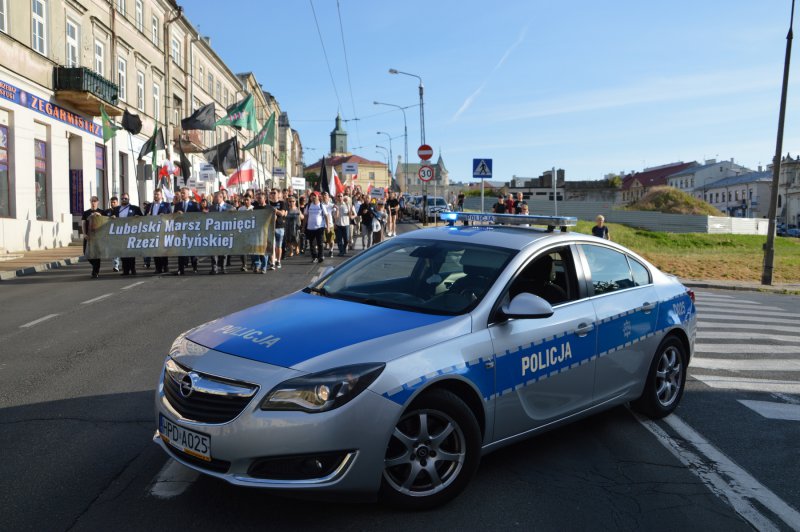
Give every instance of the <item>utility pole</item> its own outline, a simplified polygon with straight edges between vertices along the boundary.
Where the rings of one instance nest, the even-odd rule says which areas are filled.
[[[790,63],[793,34],[792,30],[795,1],[792,1],[790,20],[786,46],[782,88],[779,115],[779,120],[775,154],[773,162],[773,175],[768,216],[768,229],[767,240],[764,246],[764,253],[763,268],[761,285],[772,285],[774,265],[774,251],[776,227],[777,202],[784,127]]]

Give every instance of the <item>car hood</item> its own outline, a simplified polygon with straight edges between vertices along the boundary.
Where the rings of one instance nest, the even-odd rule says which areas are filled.
[[[187,339],[204,347],[235,356],[289,368],[296,366],[316,357],[339,349],[387,336],[453,320],[453,316],[444,316],[390,309],[354,302],[335,299],[300,292],[252,307],[208,323],[186,333]]]

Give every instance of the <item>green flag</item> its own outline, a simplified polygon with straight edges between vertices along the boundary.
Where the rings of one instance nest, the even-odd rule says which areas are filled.
[[[121,129],[121,126],[118,126],[112,122],[106,113],[104,105],[101,105],[100,109],[102,118],[102,126],[104,143],[106,143],[112,138],[116,135],[117,130]]]
[[[263,144],[274,144],[275,136],[274,125],[275,127],[275,113],[272,113],[265,125],[253,139],[253,140],[249,143],[242,149],[247,150]]]
[[[248,94],[247,98],[235,103],[226,109],[227,115],[216,122],[214,126],[226,125],[243,128],[254,132],[258,130],[258,124],[256,118],[254,98],[252,94]]]

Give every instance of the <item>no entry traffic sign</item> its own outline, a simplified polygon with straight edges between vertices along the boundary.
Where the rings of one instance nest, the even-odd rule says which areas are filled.
[[[421,180],[425,182],[429,182],[433,179],[434,173],[433,168],[430,166],[424,165],[419,168],[418,175]]]
[[[426,144],[422,144],[418,149],[418,155],[420,159],[426,161],[431,159],[433,155],[433,151],[432,147]]]

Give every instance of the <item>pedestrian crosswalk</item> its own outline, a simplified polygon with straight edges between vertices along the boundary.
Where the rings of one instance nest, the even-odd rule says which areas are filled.
[[[709,292],[697,292],[698,326],[694,357],[689,367],[689,377],[713,389],[741,394],[735,398],[739,403],[765,418],[800,421],[800,314],[779,306],[759,303],[756,296],[721,294]],[[767,395],[760,400],[753,400],[753,392]]]

